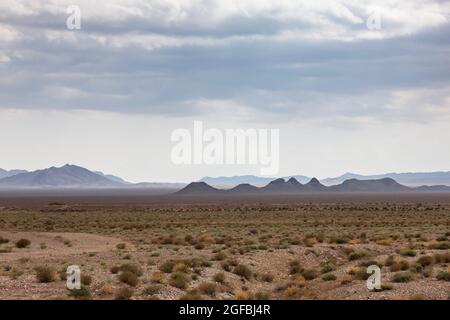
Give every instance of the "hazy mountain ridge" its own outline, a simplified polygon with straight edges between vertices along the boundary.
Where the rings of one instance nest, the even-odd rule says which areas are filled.
[[[133,184],[117,176],[104,173],[100,171],[91,171],[82,167],[74,165],[66,165],[62,167],[52,167],[29,172],[25,170],[15,170],[7,171],[0,168],[0,175],[4,176],[0,180],[0,189],[36,189],[41,188],[45,189],[52,188],[75,188],[79,189],[88,188],[118,188],[153,189],[179,189],[187,185],[183,183],[150,183],[146,182]]]
[[[0,169],[0,179],[6,178],[12,176],[19,174],[29,172],[25,170],[16,169],[10,170],[5,170],[1,168]]]
[[[352,173],[349,172],[337,177],[332,177],[319,180],[324,186],[331,186],[343,183],[344,181],[352,179],[363,180],[377,180],[387,178],[393,179],[399,183],[411,187],[417,187],[427,185],[443,185],[450,186],[450,171],[440,171],[436,172],[416,172],[394,173],[390,173],[374,175],[364,175]],[[266,185],[276,178],[261,177],[252,175],[242,175],[239,176],[205,177],[199,180],[207,183],[212,186],[220,188],[232,188],[240,184],[250,184],[254,186],[261,187]],[[292,176],[285,176],[283,179],[295,178],[300,183],[305,184],[313,178],[302,175],[294,175]]]
[[[216,187],[231,188],[236,186],[240,184],[250,184],[257,187],[261,187],[266,185],[275,179],[274,178],[254,176],[255,175],[242,175],[238,176],[231,176],[209,177],[207,176],[199,180],[200,181]],[[291,176],[283,177],[284,179],[288,179],[294,177],[298,181],[302,183],[307,183],[312,179],[306,176],[300,175]]]
[[[309,193],[332,192],[355,192],[392,193],[415,192],[450,192],[450,187],[441,185],[431,186],[411,187],[405,186],[390,178],[377,179],[367,180],[349,179],[340,184],[332,186],[326,186],[314,177],[307,184],[302,184],[293,177],[286,181],[283,177],[273,180],[263,187],[258,187],[248,184],[241,184],[231,189],[218,189],[204,182],[193,182],[174,194],[183,195],[231,195],[254,194],[292,194],[308,192]]]
[[[90,187],[94,188],[105,187],[115,187],[123,185],[122,183],[116,182],[79,166],[71,165],[66,165],[59,168],[53,167],[45,169],[22,173],[7,177],[0,180],[0,187],[7,188],[39,188]]]
[[[341,176],[333,178],[327,178],[320,181],[326,185],[333,185],[338,184],[350,179],[367,180],[376,180],[380,179],[389,178],[393,179],[399,183],[408,186],[413,187],[417,187],[425,185],[445,185],[450,186],[450,171],[447,172],[443,171],[436,172],[416,172],[394,173],[390,173],[374,175],[363,175],[351,173],[347,173]]]

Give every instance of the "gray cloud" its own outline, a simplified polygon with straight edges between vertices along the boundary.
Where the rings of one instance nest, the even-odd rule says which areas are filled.
[[[442,110],[449,110],[450,28],[448,21],[448,7],[432,1],[415,25],[411,20],[418,14],[408,6],[402,11],[411,13],[411,18],[401,16],[401,2],[396,8],[382,7],[387,12],[382,31],[370,31],[365,28],[365,16],[370,10],[348,0],[335,7],[312,7],[302,13],[289,12],[289,5],[261,7],[250,1],[248,6],[237,10],[217,9],[219,1],[203,3],[204,7],[193,5],[178,11],[157,2],[151,8],[139,1],[130,1],[131,5],[125,9],[100,12],[95,7],[88,10],[80,31],[65,31],[65,7],[34,7],[32,15],[19,14],[16,8],[0,8],[1,28],[15,31],[11,40],[0,43],[0,90],[1,108],[109,110],[130,113],[152,113],[173,116],[196,115],[215,111],[208,108],[208,101],[230,101],[230,115],[235,106],[246,108],[253,117],[275,115],[280,119],[333,117],[411,120],[420,121],[442,115]]]

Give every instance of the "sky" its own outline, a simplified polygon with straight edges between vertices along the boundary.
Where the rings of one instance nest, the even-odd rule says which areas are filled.
[[[364,174],[450,170],[450,1],[434,0],[337,1],[261,0],[113,0],[109,1],[59,0],[28,1],[2,0],[0,6],[0,168],[32,170],[71,163],[117,175],[131,181],[191,181],[206,176],[260,174],[260,167],[252,165],[175,165],[171,159],[171,133],[178,128],[193,130],[194,121],[202,121],[205,127],[220,129],[278,129],[280,133],[279,176],[300,174],[322,178],[339,175],[349,171]],[[70,15],[66,9],[71,5],[79,6],[81,29],[68,30],[66,22]]]

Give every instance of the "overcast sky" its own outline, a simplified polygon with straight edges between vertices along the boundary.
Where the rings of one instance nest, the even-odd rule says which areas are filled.
[[[280,175],[301,174],[320,177],[334,176],[349,171],[368,174],[389,172],[450,170],[450,2],[441,0],[338,1],[260,0],[142,0],[78,1],[51,0],[35,1],[1,0],[0,6],[0,169],[24,168],[29,170],[71,163],[115,174],[132,181],[189,181],[209,175],[259,174],[259,168],[252,166],[175,166],[170,159],[172,130],[179,128],[192,129],[194,120],[202,120],[207,128],[280,128]],[[67,6],[76,4],[81,8],[81,30],[67,30]],[[368,17],[380,18],[381,30],[367,28]]]

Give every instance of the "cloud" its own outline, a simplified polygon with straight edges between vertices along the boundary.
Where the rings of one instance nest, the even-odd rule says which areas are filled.
[[[280,121],[307,119],[330,121],[334,119],[353,119],[357,121],[430,121],[447,113],[449,92],[450,4],[442,1],[333,1],[255,0],[241,1],[209,0],[176,1],[172,0],[143,1],[137,0],[98,2],[88,1],[50,1],[38,2],[4,0],[0,4],[0,67],[0,108],[72,110],[76,109],[114,111],[124,113],[145,113],[176,117],[220,113],[223,117],[257,119],[271,117]],[[82,29],[74,31],[65,30],[66,7],[73,4],[80,5],[82,16]],[[366,19],[375,13],[380,15],[382,30],[367,30]]]

